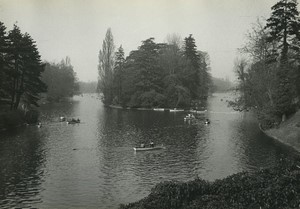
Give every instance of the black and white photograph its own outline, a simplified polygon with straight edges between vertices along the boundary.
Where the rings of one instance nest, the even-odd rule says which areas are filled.
[[[0,208],[87,209],[300,209],[300,6],[297,0],[0,0]]]

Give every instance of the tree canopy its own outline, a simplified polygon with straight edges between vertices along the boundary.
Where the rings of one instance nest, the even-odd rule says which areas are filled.
[[[44,73],[42,74],[42,78],[43,82],[47,85],[48,89],[46,96],[48,101],[59,101],[63,98],[72,96],[78,92],[79,92],[79,87],[77,79],[76,74],[73,69],[70,58],[68,56],[59,63],[46,63],[46,65]]]
[[[110,66],[106,72],[101,66],[101,73],[99,77],[99,87],[102,85],[100,89],[103,94],[104,103],[108,105],[112,104],[130,107],[191,107],[195,104],[201,105],[208,95],[208,91],[211,81],[209,70],[209,61],[208,54],[197,50],[194,38],[191,35],[185,39],[183,48],[180,48],[178,36],[169,37],[169,43],[156,43],[153,37],[144,40],[137,50],[131,51],[125,60],[123,48],[121,46],[116,53],[105,56],[113,59],[109,62],[113,64],[113,68]],[[107,40],[114,40],[106,37],[103,43],[102,49],[100,54],[103,54],[107,45]],[[108,33],[110,37],[113,34]]]
[[[13,29],[6,34],[4,24],[0,22],[0,66],[0,73],[1,77],[0,82],[0,100],[10,101],[10,110],[18,109],[20,103],[26,106],[34,105],[37,106],[37,102],[41,93],[46,91],[46,85],[41,80],[41,74],[44,70],[44,65],[42,62],[35,42],[28,33],[23,34],[17,25],[14,25]]]
[[[238,109],[252,109],[257,112],[262,123],[266,128],[274,126],[285,120],[285,118],[294,113],[299,108],[300,102],[300,64],[299,60],[300,54],[299,47],[300,39],[299,32],[300,26],[299,17],[299,13],[297,9],[297,2],[294,0],[280,0],[271,8],[272,12],[270,18],[267,19],[265,25],[259,20],[247,36],[248,42],[240,51],[246,55],[249,55],[250,59],[246,60],[239,60],[236,65],[236,71],[238,76],[240,97],[231,104]]]

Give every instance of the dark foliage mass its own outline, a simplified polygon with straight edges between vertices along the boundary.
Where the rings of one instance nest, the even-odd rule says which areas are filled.
[[[273,6],[271,15],[264,24],[259,21],[247,35],[248,41],[241,50],[245,54],[250,56],[250,60],[241,59],[237,60],[235,69],[240,82],[238,88],[240,95],[239,99],[231,104],[238,110],[252,109],[258,112],[259,117],[264,128],[269,128],[275,126],[297,111],[300,105],[300,70],[300,52],[300,30],[299,13],[297,9],[297,0],[281,0]]]
[[[138,49],[130,52],[128,57],[125,59],[122,46],[118,48],[117,53],[111,53],[114,49],[112,33],[110,29],[108,29],[105,40],[103,42],[103,48],[99,54],[99,74],[98,91],[103,93],[103,102],[108,105],[112,104],[127,107],[191,107],[191,104],[200,104],[207,99],[209,89],[211,86],[211,80],[209,72],[209,59],[208,54],[197,50],[195,40],[191,35],[184,39],[183,48],[175,41],[168,43],[155,43],[153,38],[146,39]]]
[[[196,179],[185,183],[172,181],[160,183],[153,188],[147,197],[137,202],[126,205],[121,205],[120,209],[156,209],[160,208],[167,209],[213,209],[217,208],[230,209],[241,208],[246,209],[261,208],[265,209],[284,208],[300,208],[300,161],[283,158],[279,164],[275,168],[264,169],[251,173],[244,172],[232,175],[224,179],[212,182],[208,182],[200,179]]]
[[[70,97],[79,92],[79,86],[77,80],[76,74],[74,71],[69,57],[66,57],[66,59],[61,61],[59,64],[53,63],[46,63],[45,71],[43,72],[42,76],[42,80],[47,86],[47,92],[46,96],[48,101],[53,101],[57,102],[66,97]]]
[[[13,29],[6,34],[6,28],[2,22],[0,22],[0,100],[3,101],[10,105],[10,110],[17,110],[21,103],[24,109],[26,109],[32,105],[37,106],[38,101],[41,93],[46,91],[46,86],[40,79],[45,66],[41,61],[39,53],[34,41],[28,33],[23,34],[18,26],[14,25]]]
[[[71,96],[78,91],[78,86],[76,82],[76,76],[70,63],[70,59],[68,57],[59,64],[51,64],[42,62],[35,42],[28,33],[23,34],[18,26],[14,25],[13,29],[7,32],[6,33],[6,28],[2,22],[0,22],[0,128],[11,128],[26,123],[36,123],[38,120],[38,113],[34,108],[38,106],[38,102],[43,95],[47,95],[48,100],[54,100],[56,101],[63,97]]]

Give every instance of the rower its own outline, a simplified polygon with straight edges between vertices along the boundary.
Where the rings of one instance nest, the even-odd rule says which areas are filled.
[[[152,140],[150,143],[150,147],[154,147],[154,142]]]

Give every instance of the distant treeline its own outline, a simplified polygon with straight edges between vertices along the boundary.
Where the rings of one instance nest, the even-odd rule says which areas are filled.
[[[239,80],[239,84],[238,88],[240,97],[232,104],[236,109],[243,110],[247,110],[251,109],[258,113],[259,118],[264,128],[275,126],[299,109],[300,103],[300,24],[299,13],[297,7],[297,1],[293,0],[281,0],[273,6],[271,15],[264,24],[258,20],[251,31],[247,35],[247,42],[240,50],[242,54],[247,56],[250,59],[242,58],[237,60],[235,64],[235,69]]]
[[[97,81],[89,82],[84,82],[80,81],[78,82],[79,88],[79,92],[82,93],[96,93],[97,87]]]
[[[224,79],[212,77],[212,84],[213,82],[212,92],[225,92],[229,91],[234,90],[234,84],[230,81],[228,79]]]
[[[98,73],[99,71],[98,92],[103,92],[103,102],[107,105],[111,104],[132,107],[196,107],[205,101],[208,96],[209,90],[212,86],[211,77],[209,71],[209,57],[207,53],[197,50],[195,40],[191,34],[185,38],[182,45],[182,40],[177,35],[169,36],[167,43],[155,43],[153,38],[142,41],[142,45],[136,50],[131,51],[126,59],[121,45],[115,53],[115,47],[113,41],[113,37],[110,29],[108,29],[106,35],[102,48],[99,54],[99,60]]]
[[[45,71],[42,74],[42,80],[47,86],[47,90],[46,97],[48,101],[53,101],[57,102],[66,97],[71,97],[75,94],[79,93],[79,84],[77,80],[76,74],[74,71],[69,57],[64,58],[60,63],[46,63],[45,67]]]

